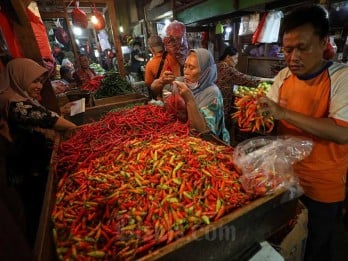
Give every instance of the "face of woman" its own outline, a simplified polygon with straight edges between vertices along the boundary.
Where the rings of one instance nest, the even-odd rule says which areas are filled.
[[[89,68],[89,61],[88,57],[84,56],[81,56],[80,58],[80,62],[81,68],[85,69]]]
[[[183,37],[179,36],[173,36],[169,35],[164,38],[164,44],[166,49],[169,54],[175,55],[178,51],[179,50],[181,45],[183,41]]]
[[[29,96],[37,100],[41,100],[41,91],[43,86],[44,76],[41,76],[35,80],[30,84],[29,85],[26,90]]]
[[[227,62],[230,66],[235,67],[237,65],[238,61],[238,54],[236,54],[232,56],[229,55],[225,58],[227,58]]]
[[[191,52],[188,56],[185,62],[184,67],[184,79],[186,83],[194,83],[198,81],[201,75],[200,68],[198,61],[198,58],[196,54],[197,53]]]

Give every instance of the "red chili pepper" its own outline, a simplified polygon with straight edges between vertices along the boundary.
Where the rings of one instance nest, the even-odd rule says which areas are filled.
[[[138,113],[137,117],[144,117],[152,124],[135,125],[139,122],[128,111],[105,116],[103,125],[98,122],[91,127],[87,126],[69,138],[61,148],[69,148],[69,155],[72,155],[74,144],[80,149],[79,142],[85,142],[85,147],[80,153],[81,158],[80,162],[70,162],[73,166],[61,165],[70,171],[64,175],[57,192],[57,200],[52,213],[52,218],[57,235],[55,241],[58,248],[66,247],[68,252],[60,254],[64,258],[71,256],[74,248],[75,260],[89,253],[101,253],[96,251],[103,251],[106,259],[117,256],[124,258],[129,257],[136,258],[145,255],[147,251],[160,245],[165,242],[171,242],[178,237],[195,230],[209,222],[217,219],[229,211],[250,201],[249,195],[243,192],[239,183],[235,181],[239,175],[233,168],[232,147],[220,147],[196,138],[190,137],[184,131],[174,136],[172,121],[163,111],[150,107],[137,109],[131,109],[132,113]],[[112,139],[116,140],[114,146],[106,146],[103,151],[93,151],[93,144],[98,144],[97,149],[101,148],[101,142],[111,143]],[[175,123],[181,131],[186,125]],[[159,118],[154,117],[154,112],[158,112]],[[132,132],[132,138],[124,136]],[[171,124],[163,122],[167,119]],[[149,139],[149,131],[153,137]]]

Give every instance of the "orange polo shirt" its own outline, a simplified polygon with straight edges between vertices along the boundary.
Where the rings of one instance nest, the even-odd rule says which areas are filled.
[[[279,125],[279,134],[288,135],[302,136],[311,138],[314,142],[313,150],[309,156],[293,166],[295,171],[299,175],[300,183],[308,197],[321,202],[336,202],[344,200],[345,196],[345,189],[346,175],[348,167],[348,144],[342,145],[315,137],[288,123],[282,119]],[[339,91],[332,89],[333,82],[329,70],[325,70],[316,77],[308,80],[300,80],[292,74],[283,80],[282,84],[278,84],[279,88],[278,93],[278,101],[281,106],[294,111],[313,117],[321,118],[329,117],[333,119],[337,125],[348,127],[348,99],[342,99],[342,96],[348,97],[348,88],[344,88],[341,83]],[[339,80],[348,82],[348,73],[347,69]]]

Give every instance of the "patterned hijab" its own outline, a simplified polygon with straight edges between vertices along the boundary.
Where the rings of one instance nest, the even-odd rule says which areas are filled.
[[[34,99],[29,96],[26,90],[29,85],[44,74],[47,74],[47,69],[46,69],[34,61],[30,59],[24,58],[17,58],[10,61],[3,72],[0,76],[0,111],[3,116],[7,119],[8,107],[11,102],[25,101],[29,100],[36,105],[41,106],[38,101]]]
[[[200,67],[201,75],[199,79],[198,80],[198,88],[192,90],[194,95],[200,92],[201,92],[208,87],[213,85],[217,78],[217,68],[213,57],[211,53],[206,49],[202,48],[199,48],[195,49],[191,49],[189,53],[193,52],[196,53],[198,59],[198,63]]]
[[[165,47],[168,52],[169,53],[175,57],[178,63],[182,66],[183,66],[188,53],[188,44],[186,32],[186,26],[181,22],[175,20],[168,25],[166,29],[166,34],[163,40]]]

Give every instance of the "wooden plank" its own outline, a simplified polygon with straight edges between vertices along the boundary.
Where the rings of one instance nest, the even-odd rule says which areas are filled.
[[[27,7],[23,4],[22,0],[11,0],[11,3],[18,17],[20,24],[14,22],[14,30],[18,39],[18,43],[19,43],[24,56],[28,58],[32,59],[42,64],[41,55],[38,44],[37,42],[32,28],[27,14]]]
[[[41,14],[42,19],[57,18],[65,18],[66,16],[65,12],[59,11],[50,12],[40,11],[40,16]]]
[[[239,255],[256,243],[266,240],[269,236],[289,222],[296,214],[296,208],[298,204],[298,199],[292,200],[285,203],[283,201],[289,199],[289,192],[284,190],[279,190],[273,194],[257,199],[249,204],[233,211],[215,222],[169,244],[162,247],[139,259],[139,261],[161,260],[166,261],[191,260],[228,260],[232,261],[247,260]]]
[[[148,99],[143,96],[133,97],[127,96],[129,97],[119,96],[122,98],[117,98],[118,96],[115,96],[113,100],[108,100],[100,102],[98,106],[86,108],[86,112],[71,116],[67,116],[66,118],[77,125],[82,125],[98,121],[107,113],[112,110],[130,105],[134,105],[139,104],[143,105]]]
[[[124,79],[126,75],[125,67],[124,69],[124,63],[122,53],[121,45],[119,37],[118,28],[118,23],[116,17],[115,5],[114,1],[110,0],[107,0],[107,7],[108,9],[111,22],[111,26],[113,34],[114,42],[118,64],[118,68],[119,72]]]
[[[95,105],[98,106],[103,105],[116,103],[125,101],[129,101],[141,99],[147,98],[137,93],[133,93],[131,94],[121,95],[104,98],[98,99],[95,100]]]
[[[79,69],[80,67],[80,60],[78,54],[78,49],[76,45],[76,42],[75,37],[73,33],[72,28],[69,21],[69,17],[67,12],[67,8],[68,7],[64,6],[64,17],[67,27],[69,35],[70,41],[73,51],[75,59],[75,63]],[[64,0],[61,1],[64,3]]]

